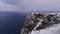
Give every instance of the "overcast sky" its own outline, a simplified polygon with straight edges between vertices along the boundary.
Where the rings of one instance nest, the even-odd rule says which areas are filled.
[[[40,10],[40,11],[60,11],[60,0],[1,0],[2,2],[0,3],[1,6],[3,4],[6,6],[7,3],[7,6],[14,8],[24,12],[29,12],[29,11],[37,11],[37,10]],[[13,6],[10,6],[10,5],[13,5]],[[16,8],[17,6],[18,8]],[[14,7],[13,7],[14,6]],[[6,8],[6,7],[5,7]]]
[[[23,11],[32,11],[30,10],[34,11],[38,10],[43,11],[60,11],[60,0],[20,0],[21,4],[21,7]]]
[[[0,0],[0,11],[20,11],[19,6],[18,8],[19,5],[17,1],[7,0]]]

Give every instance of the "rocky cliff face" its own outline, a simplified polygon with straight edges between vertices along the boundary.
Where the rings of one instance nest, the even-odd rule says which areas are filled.
[[[52,25],[60,23],[60,14],[56,13],[42,13],[36,12],[38,13],[32,13],[29,15],[27,17],[25,21],[24,26],[21,32],[21,34],[28,34],[32,32],[33,29],[35,31],[39,30],[37,31],[45,29],[52,26]]]

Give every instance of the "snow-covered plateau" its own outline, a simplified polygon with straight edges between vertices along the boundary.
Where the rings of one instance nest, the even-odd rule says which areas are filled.
[[[59,24],[55,24],[52,26],[48,28],[42,30],[36,31],[32,31],[31,34],[60,34],[60,22]]]

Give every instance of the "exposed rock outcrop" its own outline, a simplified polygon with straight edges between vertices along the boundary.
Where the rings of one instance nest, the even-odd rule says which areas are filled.
[[[36,15],[36,13],[33,13],[27,16],[25,22],[24,26],[21,32],[21,34],[30,34],[28,33],[32,32],[32,30],[36,31],[37,30],[46,29],[44,28],[49,27],[55,24],[56,24],[60,23],[60,19],[59,21],[60,17],[59,15],[55,13],[56,14],[51,13],[53,14],[48,13],[44,14],[45,13],[39,13],[39,11]],[[43,19],[40,25],[37,24],[39,23],[41,19]],[[33,29],[36,27],[36,30]],[[35,26],[39,25],[38,26],[38,27]],[[58,16],[57,17],[57,15],[58,15]]]

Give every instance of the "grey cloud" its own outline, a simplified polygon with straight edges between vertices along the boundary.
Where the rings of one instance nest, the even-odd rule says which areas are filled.
[[[26,11],[30,11],[30,10],[34,11],[34,10],[47,11],[60,11],[60,0],[21,0],[21,6],[22,10]]]
[[[20,9],[16,6],[4,3],[5,2],[0,1],[0,11],[20,11]]]

